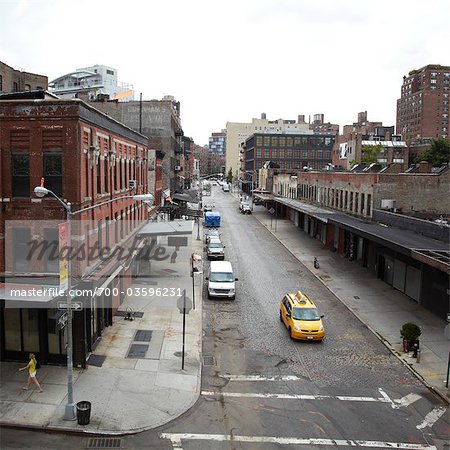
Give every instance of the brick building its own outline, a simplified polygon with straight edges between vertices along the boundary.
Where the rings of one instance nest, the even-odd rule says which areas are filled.
[[[325,122],[324,114],[313,114],[313,121],[309,125],[310,130],[314,131],[315,134],[326,134],[339,135],[339,124],[333,124],[329,122]]]
[[[380,149],[376,157],[377,163],[386,166],[393,163],[402,164],[405,170],[409,163],[409,154],[407,144],[401,140],[401,136],[394,134],[394,126],[383,126],[382,122],[372,122],[367,120],[367,111],[358,113],[358,121],[350,125],[344,125],[342,135],[338,135],[333,148],[332,157],[332,162],[334,166],[348,170],[355,164],[360,164],[364,160],[365,152],[372,147],[376,147]]]
[[[326,168],[331,162],[331,154],[335,138],[335,135],[317,135],[310,132],[301,134],[285,133],[256,133],[246,139],[243,149],[243,163],[245,176],[244,189],[248,194],[250,187],[249,182],[257,186],[259,171],[267,161],[270,161],[283,171],[284,170],[311,168],[320,169]]]
[[[71,285],[92,291],[97,287],[110,288],[99,295],[84,294],[76,298],[84,303],[83,311],[74,313],[74,364],[84,367],[87,354],[94,348],[104,328],[112,323],[112,316],[123,300],[126,289],[134,272],[139,269],[134,253],[128,251],[134,240],[134,232],[148,219],[148,206],[129,198],[120,198],[148,192],[148,150],[146,137],[119,123],[80,100],[63,100],[47,99],[21,100],[19,94],[16,100],[0,100],[1,149],[0,168],[0,275],[7,285],[34,287],[58,286],[60,273],[59,254],[56,259],[49,254],[25,251],[32,245],[58,244],[58,225],[66,221],[66,212],[52,195],[41,198],[34,196],[34,187],[42,184],[70,204],[73,212],[108,201],[112,202],[76,216],[72,221],[72,239],[70,244],[78,257],[71,260]],[[29,352],[38,353],[42,363],[65,364],[66,327],[59,328],[54,324],[64,322],[56,304],[61,298],[57,293],[43,298],[21,293],[21,297],[5,298],[0,309],[1,338],[0,359],[25,360]],[[118,258],[115,249],[124,248],[123,258]]]
[[[17,70],[0,61],[0,94],[4,93],[24,91],[47,90],[48,86],[48,77],[23,71]]]
[[[449,137],[450,66],[428,65],[416,70],[410,71],[408,75],[403,77],[403,83],[401,89],[401,97],[397,101],[397,121],[396,126],[397,134],[401,134],[404,140],[409,144],[415,145],[421,142],[423,138],[432,138]]]
[[[182,139],[183,131],[181,126],[180,103],[171,96],[166,96],[161,100],[129,101],[121,102],[117,101],[110,101],[102,97],[90,103],[95,107],[118,121],[148,137],[148,147],[165,155],[160,161],[162,165],[162,188],[161,192],[173,192],[183,186],[176,167],[182,167],[184,151]],[[155,199],[155,204],[160,205],[162,198],[156,192]],[[85,101],[89,101],[87,96],[81,96]]]
[[[436,224],[433,219],[450,218],[450,211],[448,203],[450,180],[450,167],[444,167],[438,172],[430,173],[422,163],[416,173],[398,173],[393,166],[379,173],[323,172],[282,171],[278,169],[261,169],[261,189],[273,186],[273,195],[255,193],[255,198],[265,202],[268,208],[274,208],[276,218],[289,219],[301,230],[320,241],[327,247],[367,268],[388,284],[401,291],[439,316],[445,317],[448,311],[448,297],[450,266],[449,244],[450,238],[450,228],[439,220]]]

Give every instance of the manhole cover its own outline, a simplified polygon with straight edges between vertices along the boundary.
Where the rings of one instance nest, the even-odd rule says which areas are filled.
[[[90,449],[121,449],[122,439],[118,438],[90,438],[88,442],[87,448]]]
[[[128,353],[127,357],[130,358],[145,358],[149,345],[136,344],[132,344]]]
[[[215,365],[215,358],[212,356],[204,356],[203,359],[203,365],[206,366],[211,366]]]
[[[134,341],[149,342],[150,342],[152,335],[152,330],[137,330],[135,334]]]

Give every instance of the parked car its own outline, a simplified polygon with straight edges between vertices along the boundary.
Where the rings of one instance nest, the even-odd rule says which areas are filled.
[[[234,300],[235,299],[236,291],[235,281],[239,280],[234,276],[231,262],[227,261],[213,261],[210,265],[210,269],[209,276],[205,278],[208,282],[208,298],[216,297]]]
[[[203,207],[203,211],[206,212],[211,211],[213,210],[212,205],[208,204],[205,204]]]
[[[242,202],[239,207],[241,213],[244,214],[251,214],[252,212],[250,205],[248,203]]]
[[[228,183],[224,183],[222,186],[222,190],[225,192],[230,192],[230,188]]]
[[[208,229],[205,236],[205,242],[208,243],[209,239],[214,238],[219,238],[220,236],[220,234],[218,230],[216,229]]]
[[[287,328],[292,339],[309,340],[321,340],[325,337],[325,332],[323,324],[321,319],[325,316],[319,314],[315,305],[311,299],[299,291],[296,293],[287,293],[281,301],[279,314],[280,320]]]
[[[220,240],[221,239],[211,237],[208,242],[207,245],[207,256],[208,260],[216,259],[217,260],[224,260],[224,250],[225,246],[223,244]]]

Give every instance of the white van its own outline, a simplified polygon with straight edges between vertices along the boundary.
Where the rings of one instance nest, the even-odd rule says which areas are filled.
[[[239,279],[234,277],[231,262],[227,261],[212,261],[210,265],[210,270],[209,277],[205,278],[208,280],[208,298],[216,297],[232,299],[235,299],[235,282]]]
[[[230,188],[228,183],[225,183],[224,185],[223,183],[222,190],[225,192],[230,192]]]

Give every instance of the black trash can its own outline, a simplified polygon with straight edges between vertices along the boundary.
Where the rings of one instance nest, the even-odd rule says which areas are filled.
[[[91,403],[87,401],[81,401],[76,404],[77,417],[77,421],[79,425],[87,425],[90,423]]]

